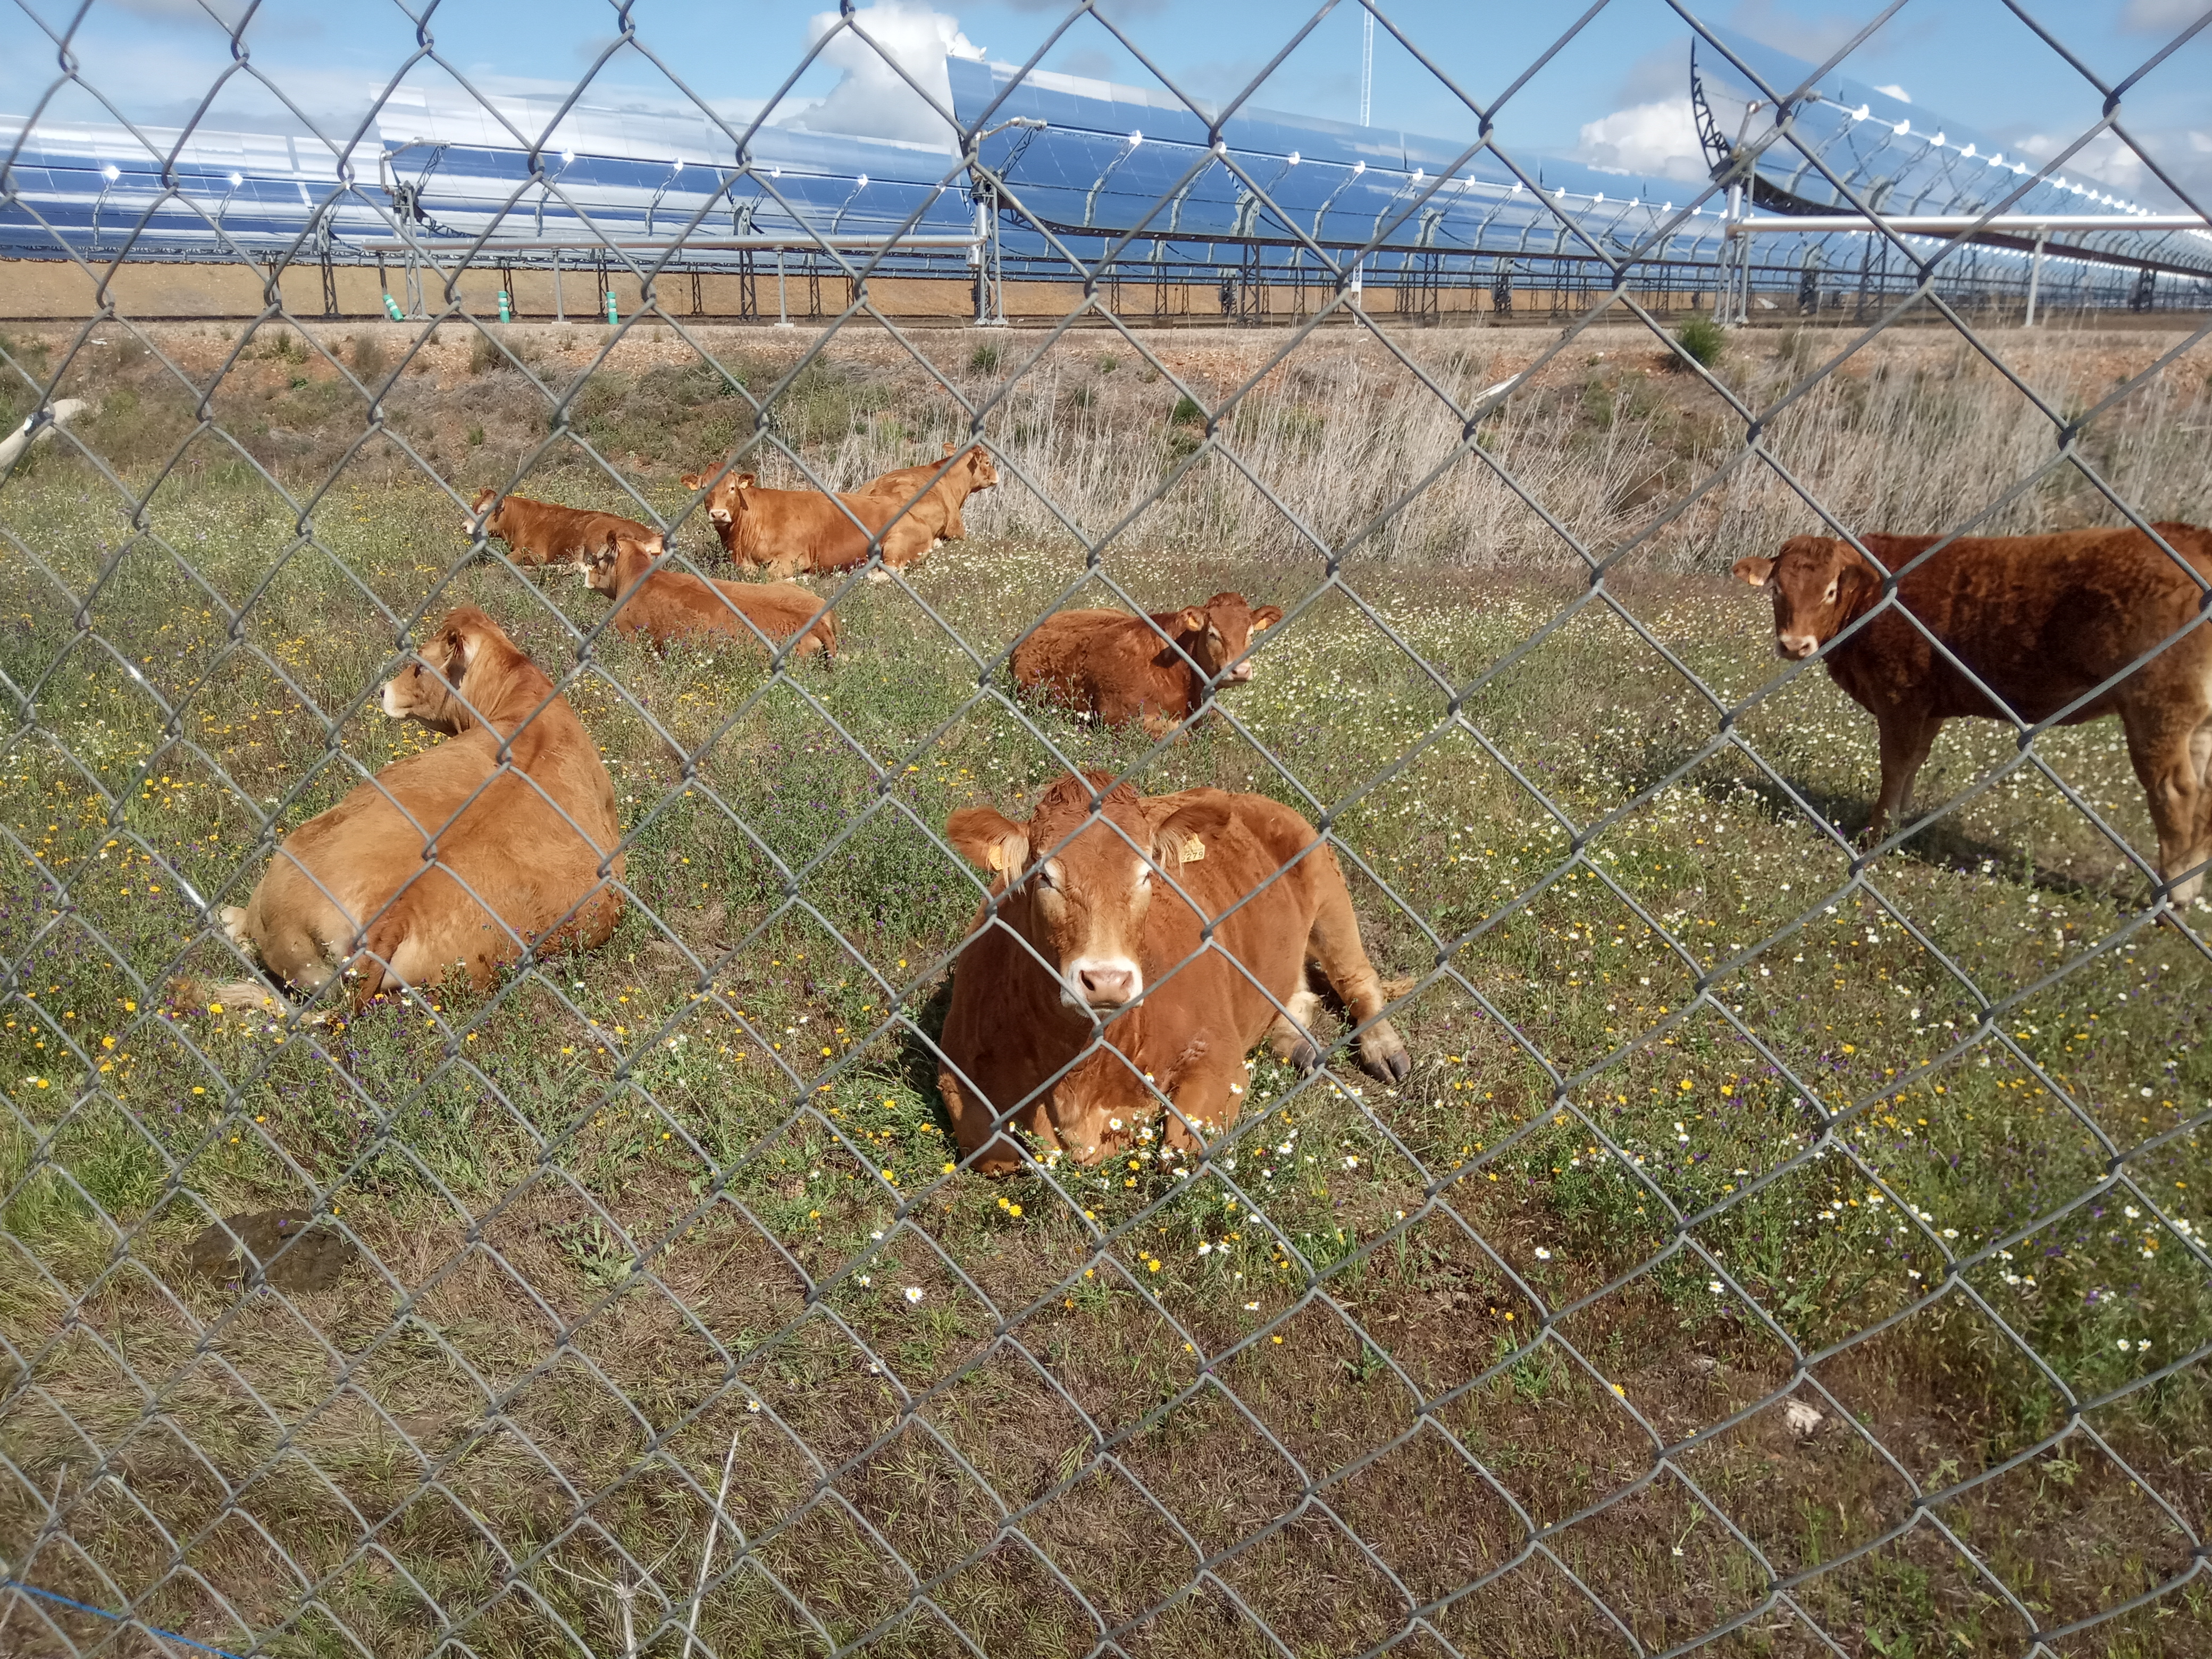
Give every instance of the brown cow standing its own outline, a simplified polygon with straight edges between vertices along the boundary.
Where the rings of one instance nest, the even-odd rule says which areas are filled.
[[[541,950],[602,943],[620,919],[624,860],[611,782],[596,746],[548,678],[482,611],[465,606],[450,613],[417,653],[422,660],[385,685],[382,707],[392,718],[416,717],[457,737],[398,762],[283,839],[246,907],[225,908],[226,933],[286,985],[312,991],[341,971],[355,978],[356,1004],[382,991],[433,981],[458,967],[479,990],[527,944]]]
[[[643,541],[624,536],[581,568],[588,586],[616,599],[612,625],[625,639],[643,635],[659,648],[678,637],[727,635],[757,644],[763,634],[773,645],[800,635],[794,655],[834,655],[837,644],[835,620],[815,593],[796,584],[713,581],[681,570],[653,568],[665,545],[659,537]]]
[[[1229,664],[1228,684],[1249,682],[1253,666],[1247,655],[1252,636],[1280,620],[1282,611],[1271,605],[1252,609],[1242,594],[1224,592],[1199,605],[1140,618],[1114,611],[1065,611],[1046,619],[1015,649],[1011,663],[1016,683],[1111,725],[1139,720],[1154,737],[1163,736],[1197,711]]]
[[[956,811],[946,827],[952,845],[993,876],[991,892],[957,960],[938,1080],[964,1152],[987,1150],[978,1167],[1002,1174],[1020,1163],[1014,1143],[993,1131],[1000,1114],[1038,1144],[1089,1164],[1124,1145],[1158,1109],[1146,1073],[1176,1107],[1164,1129],[1168,1146],[1186,1150],[1237,1120],[1246,1080],[1245,1055],[1265,1038],[1281,1058],[1310,1068],[1320,1057],[1303,1028],[1317,1005],[1305,971],[1316,967],[1364,1029],[1357,1041],[1361,1066],[1384,1082],[1403,1079],[1411,1067],[1403,1043],[1382,1013],[1386,996],[1364,951],[1348,892],[1332,853],[1298,813],[1267,798],[1202,788],[1147,799],[1126,785],[1107,791],[1110,779],[1065,775],[1046,793],[1026,825],[981,806]],[[1219,921],[1208,949],[1201,939],[1200,911]],[[1093,1047],[1094,1018],[1103,1023],[1105,1042]]]
[[[952,445],[947,442],[941,461],[890,471],[860,486],[853,493],[877,497],[900,507],[914,501],[913,513],[928,525],[936,539],[957,540],[965,538],[963,507],[969,495],[994,487],[999,482],[995,466],[980,444],[972,446],[955,462]]]
[[[750,472],[725,475],[707,494],[708,515],[726,553],[740,566],[763,568],[779,580],[807,572],[831,573],[852,568],[870,558],[872,538],[881,537],[884,563],[892,569],[904,569],[920,560],[934,543],[934,532],[917,514],[908,512],[892,523],[900,504],[860,495],[826,495],[816,490],[762,489]],[[707,483],[704,475],[687,474],[682,479],[686,488],[697,490]]]
[[[2041,722],[2202,617],[2203,589],[2148,538],[2130,527],[1954,540],[1897,581],[1898,601],[2025,722]],[[2212,626],[2198,624],[2128,677],[2064,717],[2068,725],[2118,714],[2159,836],[2159,869],[2177,907],[2190,905],[2203,885],[2198,866],[2212,855]],[[1893,606],[1826,657],[1834,681],[1878,720],[1882,780],[1867,837],[1876,841],[1893,813],[1903,814],[1915,779],[1945,719],[2003,714]],[[1735,574],[1773,591],[1778,653],[1800,661],[1874,606],[1881,596],[1881,574],[1845,541],[1808,535],[1786,542],[1778,557],[1739,560]],[[2183,523],[2154,526],[2201,576],[2212,581],[2212,532]],[[1868,550],[1894,570],[1934,545],[1938,537],[1862,537]]]
[[[512,560],[522,565],[578,564],[611,544],[618,534],[647,539],[658,533],[649,527],[617,514],[511,496],[500,498],[494,489],[481,489],[472,501],[471,513],[481,518],[483,536],[506,540]],[[476,517],[464,522],[464,533],[473,538],[478,529]],[[496,501],[488,513],[486,504]]]

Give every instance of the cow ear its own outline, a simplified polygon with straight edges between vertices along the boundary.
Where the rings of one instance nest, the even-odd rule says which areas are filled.
[[[1863,556],[1845,544],[1838,543],[1847,556],[1838,581],[1838,599],[1848,599],[1855,604],[1879,594],[1883,580],[1878,569]]]
[[[748,471],[732,475],[732,481],[734,487],[741,490],[757,488],[757,474]]]
[[[974,806],[957,810],[947,821],[946,834],[953,847],[975,865],[1011,879],[1026,866],[1030,848],[1026,830],[989,807]]]
[[[1178,620],[1180,631],[1194,632],[1203,630],[1207,623],[1206,614],[1197,607],[1186,607],[1181,613]]]
[[[1153,857],[1164,865],[1194,863],[1206,858],[1207,841],[1225,830],[1231,817],[1227,799],[1213,791],[1193,792],[1157,799],[1146,802],[1146,817],[1152,823],[1154,833]]]
[[[1256,634],[1281,621],[1283,614],[1279,606],[1265,605],[1252,612],[1250,626],[1250,632]]]
[[[704,475],[695,473],[680,474],[680,483],[686,490],[696,492],[702,487],[705,482]]]
[[[457,627],[447,629],[437,641],[437,652],[441,659],[439,671],[447,681],[457,685],[467,672],[471,653],[471,642],[468,635]]]
[[[1738,579],[1754,586],[1764,586],[1770,580],[1778,561],[1771,557],[1746,557],[1738,560],[1733,567],[1733,574]]]

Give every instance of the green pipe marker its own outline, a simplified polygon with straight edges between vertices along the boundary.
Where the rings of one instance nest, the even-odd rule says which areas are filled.
[[[386,308],[391,319],[396,321],[404,321],[404,315],[401,307],[389,293],[386,292],[382,296]]]
[[[502,325],[513,321],[511,311],[511,296],[507,290],[500,290],[497,296],[498,303],[499,319]]]
[[[619,319],[617,303],[617,297],[614,290],[607,290],[605,295],[607,322],[611,325],[618,324]]]

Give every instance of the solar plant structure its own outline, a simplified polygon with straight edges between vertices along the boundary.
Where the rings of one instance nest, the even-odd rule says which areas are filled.
[[[2050,302],[2094,307],[2199,307],[2212,300],[2212,233],[2128,226],[2146,210],[2078,176],[2039,181],[2028,162],[1987,137],[1838,74],[1778,130],[1760,87],[1796,86],[1812,66],[1722,30],[1686,70],[1712,173],[1748,190],[1626,174],[1536,153],[1505,160],[1455,140],[1252,108],[1226,121],[1217,155],[1204,121],[1170,94],[957,57],[946,61],[955,116],[983,134],[971,164],[949,149],[766,125],[726,129],[711,119],[400,90],[344,158],[312,136],[0,120],[8,162],[0,201],[0,257],[205,261],[380,266],[418,273],[382,284],[419,313],[422,270],[496,262],[504,269],[589,268],[598,279],[574,309],[593,315],[611,274],[737,272],[736,315],[765,315],[761,279],[808,280],[782,304],[818,313],[823,277],[921,276],[973,285],[978,317],[1001,319],[1004,282],[1068,280],[1085,261],[1116,285],[1153,283],[1152,316],[1250,322],[1310,313],[1344,266],[1416,315],[1575,307],[1625,272],[1629,287],[1661,309],[1703,304],[1724,283],[1795,311],[1854,309],[1911,286],[1948,234],[1899,241],[1861,232],[1771,230],[1730,264],[1727,216],[1883,215],[2110,215],[2115,229],[2072,229],[2041,240],[2023,228],[1977,232],[1939,264],[1937,291],[1971,303],[2015,302],[2039,280]]]

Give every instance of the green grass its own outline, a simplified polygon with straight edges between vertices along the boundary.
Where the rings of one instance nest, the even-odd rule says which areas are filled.
[[[462,552],[451,501],[426,487],[343,487],[317,505],[311,545],[265,486],[213,464],[164,487],[137,532],[89,472],[48,456],[0,496],[5,526],[74,594],[107,572],[87,616],[15,554],[0,665],[37,707],[0,756],[0,952],[17,975],[3,1013],[0,1329],[37,1382],[0,1400],[0,1445],[25,1478],[0,1494],[0,1554],[16,1561],[57,1489],[83,1556],[42,1555],[45,1582],[99,1601],[98,1560],[168,1626],[221,1646],[246,1635],[180,1577],[138,1508],[89,1478],[103,1453],[218,1590],[283,1653],[338,1652],[335,1616],[383,1653],[429,1652],[442,1629],[392,1563],[459,1616],[479,1652],[541,1651],[559,1615],[616,1651],[613,1540],[659,1572],[635,1611],[671,1654],[725,1453],[738,1440],[731,1517],[833,1638],[903,1653],[948,1648],[889,1552],[933,1573],[935,1604],[992,1651],[1086,1652],[1096,1631],[1066,1586],[996,1531],[1006,1510],[1109,1624],[1141,1617],[1146,1653],[1258,1654],[1265,1641],[1218,1589],[1181,1598],[1194,1556],[1227,1548],[1296,1507],[1308,1480],[1417,1598],[1446,1595],[1513,1561],[1525,1531],[1468,1458],[1504,1482],[1564,1562],[1660,1648],[1759,1603],[1765,1579],[1717,1504],[1786,1572],[1841,1558],[1911,1513],[1904,1479],[1838,1419],[1839,1405],[1930,1492],[1994,1468],[2097,1400],[2212,1341],[2203,1266],[2143,1205],[2204,1221],[2207,971],[2172,931],[2130,929],[2142,884],[2055,791],[2016,771],[1853,885],[1847,859],[1739,749],[1689,763],[1716,724],[1706,700],[1599,606],[1508,660],[1581,590],[1546,575],[1355,562],[1352,586],[1466,698],[1460,708],[1340,595],[1272,633],[1232,714],[1148,763],[1147,791],[1215,783],[1331,812],[1373,957],[1423,981],[1399,1018],[1418,1069],[1394,1091],[1340,1066],[1306,1085],[1262,1060],[1235,1143],[1195,1170],[1160,1155],[994,1183],[956,1171],[925,1046],[978,887],[929,834],[963,803],[1023,804],[1070,759],[1117,769],[1148,745],[1018,706],[900,591],[860,585],[841,605],[845,656],[769,685],[752,657],[602,643],[568,695],[604,747],[630,832],[631,908],[607,945],[480,998],[438,988],[317,1032],[162,1002],[177,972],[231,975],[199,908],[242,901],[281,835],[431,735],[353,708],[392,658],[395,616],[477,602],[556,672],[604,605],[569,578],[538,584]],[[2107,1607],[2179,1571],[2186,1544],[2081,1431],[1936,1511],[2051,1625]],[[1807,1611],[1870,1653],[2002,1650],[2023,1628],[1925,1525],[1802,1587]],[[1403,1628],[1407,1602],[1312,1510],[1217,1570],[1297,1652],[1356,1650]],[[185,1246],[209,1218],[320,1194],[383,1266],[283,1302],[189,1279]],[[1071,546],[994,535],[991,498],[913,577],[921,596],[987,661],[1078,577]],[[1876,776],[1871,724],[1817,672],[1799,674],[1741,717],[1741,737],[1818,811],[1856,830]],[[1776,678],[1765,602],[1711,578],[1628,578],[1622,603],[1726,702]],[[2185,1515],[2208,1500],[2202,1374],[2188,1369],[2094,1408],[2088,1425]],[[1555,1569],[1528,1564],[1436,1614],[1462,1651],[1581,1653],[1613,1642]],[[1117,550],[1114,574],[1155,607],[1229,587],[1290,605],[1317,580],[1308,562]],[[724,1654],[809,1650],[821,1640],[723,1534],[701,1626]],[[1822,1428],[1801,1443],[1771,1408],[1700,1443],[1639,1492],[1561,1526],[1651,1472],[1651,1444],[1715,1425],[1790,1378],[1784,1336],[1820,1360]],[[2151,842],[2117,726],[2055,732],[2042,752],[2141,849]],[[708,380],[653,368],[580,398],[575,420],[611,451]],[[829,447],[872,408],[833,367],[778,416],[795,443]],[[1954,726],[1923,778],[1923,803],[1972,790],[2009,757],[1996,727]],[[2202,1600],[2174,1599],[2100,1631],[2091,1652],[2185,1651]],[[221,1497],[258,1468],[238,1502],[325,1583],[313,1607]],[[1979,1017],[1942,956],[2002,1000],[2008,1038],[1951,1053]],[[1580,854],[1507,764],[1580,824],[1618,815]],[[1832,1152],[1802,1160],[1820,1126],[1791,1074],[1840,1118]],[[1773,1613],[1753,1622],[1747,1651],[1799,1651]],[[206,1462],[149,1427],[138,1378]],[[544,493],[599,500],[605,483],[556,473]],[[2130,1180],[2076,1207],[2121,1152]],[[1947,1252],[1978,1259],[1940,1298]],[[685,789],[667,740],[703,762]]]

